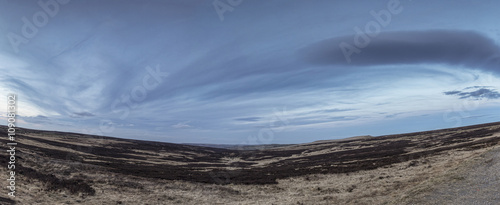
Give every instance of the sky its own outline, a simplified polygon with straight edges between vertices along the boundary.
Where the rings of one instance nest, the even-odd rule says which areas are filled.
[[[438,129],[500,121],[500,29],[498,25],[500,2],[460,0],[450,1],[411,0],[343,1],[321,0],[308,1],[294,0],[141,0],[46,0],[34,1],[0,0],[0,98],[0,123],[7,124],[7,94],[17,95],[17,125],[28,128],[74,132],[133,139],[181,143],[243,144],[299,143],[364,135],[376,136]]]

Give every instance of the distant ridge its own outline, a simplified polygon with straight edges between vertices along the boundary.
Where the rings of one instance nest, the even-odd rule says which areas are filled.
[[[320,140],[309,143],[306,144],[309,144],[325,143],[332,142],[339,142],[352,141],[368,139],[373,138],[373,136],[369,135],[364,135],[362,136],[357,136],[345,138],[340,139],[324,140]]]
[[[269,144],[255,145],[251,145],[231,144],[213,144],[193,143],[183,143],[184,145],[197,146],[215,148],[227,149],[234,150],[253,150],[268,149],[272,148],[283,147],[292,145],[294,144]]]

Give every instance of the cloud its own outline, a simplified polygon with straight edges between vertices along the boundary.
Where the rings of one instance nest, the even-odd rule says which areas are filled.
[[[255,122],[258,121],[262,118],[258,117],[246,117],[244,118],[238,118],[234,120],[239,121]]]
[[[340,112],[353,111],[357,109],[341,109],[335,108],[333,109],[329,109],[317,110],[310,113],[335,113]]]
[[[458,96],[462,99],[499,99],[500,97],[500,93],[494,89],[489,88],[486,86],[475,86],[473,87],[468,87],[466,88],[462,91],[450,91],[444,92],[445,95]],[[469,91],[469,90],[473,90],[474,91]]]
[[[353,35],[332,38],[308,45],[299,51],[300,57],[309,63],[320,65],[347,65],[362,66],[379,65],[402,64],[432,64],[430,63],[464,66],[499,71],[500,59],[500,47],[492,40],[479,33],[473,31],[451,30],[428,30],[424,31],[408,31],[388,32],[382,33],[370,39],[365,48],[358,48],[361,53],[354,53],[350,56],[352,60],[349,64],[342,50],[339,45],[343,42],[356,47]]]
[[[338,117],[332,117],[328,118],[328,120],[333,121],[346,121],[355,120],[360,118],[362,117],[346,116],[342,116]]]
[[[39,116],[19,116],[20,118],[26,122],[36,124],[50,124],[54,123],[47,117],[42,115],[37,115]]]
[[[95,116],[95,115],[89,112],[74,112],[69,116],[74,118],[87,117],[91,117]]]
[[[181,129],[190,128],[193,126],[186,124],[189,122],[180,122],[176,124],[171,126],[172,128]]]

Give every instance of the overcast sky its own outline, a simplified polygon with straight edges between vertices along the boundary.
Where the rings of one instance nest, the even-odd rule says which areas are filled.
[[[354,1],[244,0],[240,1],[172,0],[157,1],[107,0],[46,0],[34,1],[0,0],[0,90],[4,100],[0,100],[1,124],[6,124],[6,94],[18,94],[18,125],[29,128],[67,131],[137,139],[182,143],[296,143],[364,135],[376,136],[500,121],[500,29],[498,25],[500,1],[434,1],[406,0]]]

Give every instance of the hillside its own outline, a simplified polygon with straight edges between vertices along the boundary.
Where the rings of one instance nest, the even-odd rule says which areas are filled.
[[[60,132],[42,131],[21,128],[17,130],[16,170],[18,174],[16,201],[20,204],[63,204],[67,203],[102,204],[243,204],[253,203],[268,204],[288,204],[297,202],[307,204],[362,204],[405,203],[412,200],[410,193],[427,193],[435,184],[452,181],[455,172],[483,153],[500,147],[500,122],[480,125],[415,133],[372,137],[366,136],[343,140],[320,141],[312,143],[272,147],[265,149],[250,149],[243,147],[230,149],[134,140]],[[7,166],[8,157],[6,152],[1,152],[1,162]],[[5,195],[0,200],[4,203],[15,203]],[[7,137],[6,126],[1,126],[0,133]],[[3,137],[0,141],[6,150],[7,138]],[[6,166],[2,166],[2,172],[7,173]],[[2,186],[6,188],[6,181],[2,180]]]

